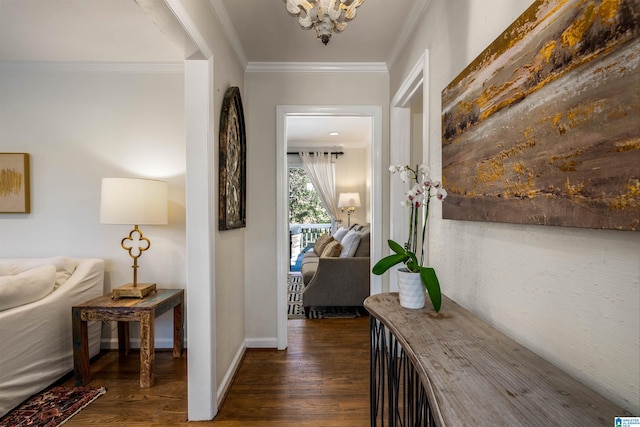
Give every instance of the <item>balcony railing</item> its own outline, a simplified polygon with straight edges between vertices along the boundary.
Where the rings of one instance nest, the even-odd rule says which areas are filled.
[[[325,233],[331,233],[331,224],[290,224],[290,256],[292,263],[294,263],[301,251],[315,242],[319,236]]]

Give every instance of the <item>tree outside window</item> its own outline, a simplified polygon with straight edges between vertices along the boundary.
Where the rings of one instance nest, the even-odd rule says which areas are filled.
[[[326,224],[332,222],[318,195],[316,191],[303,168],[289,168],[289,223],[298,224]]]

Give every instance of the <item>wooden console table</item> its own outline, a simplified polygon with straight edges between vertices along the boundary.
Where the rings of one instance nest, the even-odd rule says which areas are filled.
[[[183,349],[183,319],[184,289],[160,289],[142,299],[134,298],[126,298],[112,299],[111,295],[105,295],[72,307],[74,372],[76,385],[83,385],[90,382],[87,321],[118,321],[118,346],[121,354],[129,354],[129,321],[140,321],[140,387],[145,388],[151,387],[154,382],[155,346],[154,338],[155,324],[155,318],[172,308],[174,315],[173,357],[181,357]]]
[[[370,314],[371,336],[371,426],[378,426],[533,426],[613,426],[615,416],[631,416],[628,412],[617,406],[550,363],[495,329],[449,299],[443,296],[442,312],[448,317],[436,319],[429,315],[430,309],[411,310],[400,307],[397,292],[373,295],[366,299],[364,305]]]

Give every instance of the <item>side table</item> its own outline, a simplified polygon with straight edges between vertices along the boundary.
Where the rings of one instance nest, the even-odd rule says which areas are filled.
[[[76,306],[72,306],[74,372],[76,385],[84,385],[91,381],[90,377],[87,321],[118,321],[118,347],[121,354],[129,354],[129,321],[140,321],[140,388],[150,388],[154,382],[155,346],[154,338],[155,324],[155,318],[172,308],[174,313],[173,358],[181,357],[184,345],[183,320],[184,290],[180,289],[158,289],[156,293],[149,295],[143,299],[130,299],[126,298],[112,299],[110,294],[99,297]]]

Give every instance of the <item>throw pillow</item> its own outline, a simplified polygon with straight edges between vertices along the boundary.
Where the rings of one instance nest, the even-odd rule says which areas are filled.
[[[330,234],[323,234],[319,236],[314,245],[314,252],[319,255],[321,255],[326,245],[334,239]]]
[[[350,230],[344,237],[341,243],[343,248],[340,254],[340,257],[353,257],[355,253],[360,242],[360,236],[355,230]]]
[[[342,240],[349,230],[344,228],[345,227],[339,227],[333,235],[334,239],[338,241],[342,241]]]
[[[3,265],[13,276],[39,266],[46,265],[53,265],[56,269],[56,288],[64,284],[74,272],[77,266],[78,262],[71,258],[64,256],[54,256],[56,257],[44,258],[7,259],[1,261]]]
[[[326,245],[322,253],[321,257],[338,257],[340,254],[342,250],[342,246],[339,241],[338,241],[334,239]]]
[[[354,253],[354,257],[369,257],[370,255],[370,234],[367,230],[367,232],[363,234],[360,234],[360,242],[357,249],[355,255]]]
[[[56,275],[56,268],[52,265],[45,265],[22,272],[16,275],[13,275],[0,277],[0,311],[26,304],[39,300],[43,298],[53,291]]]

